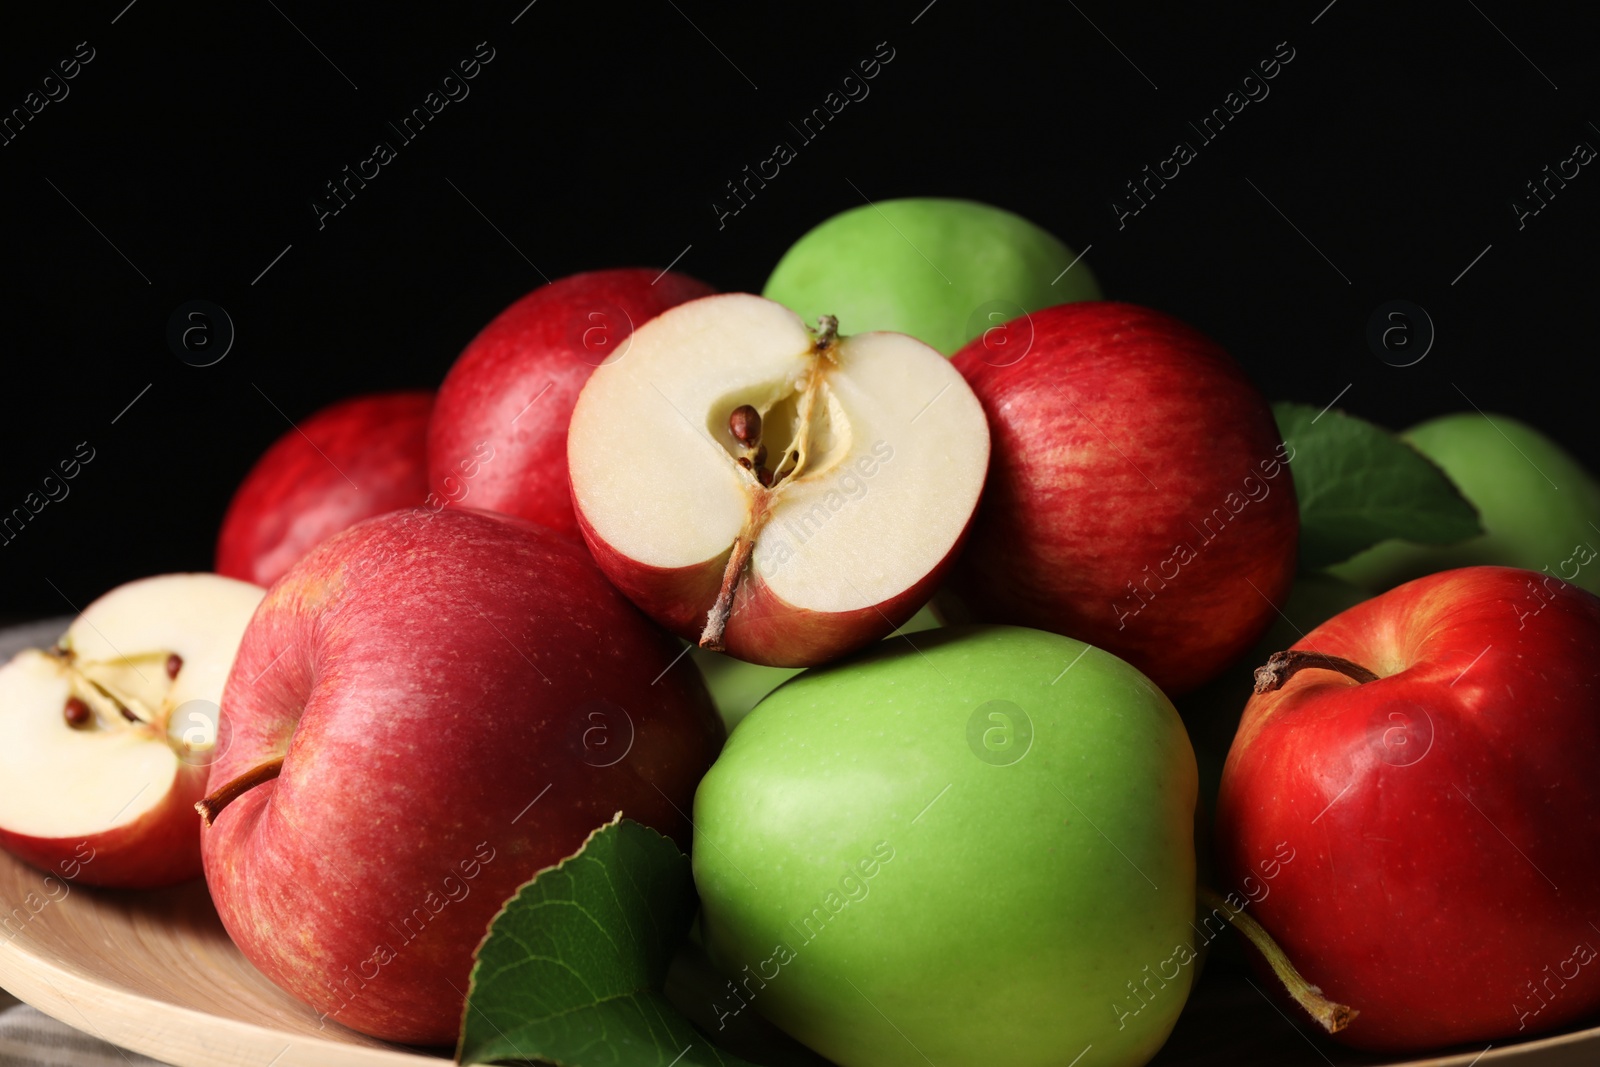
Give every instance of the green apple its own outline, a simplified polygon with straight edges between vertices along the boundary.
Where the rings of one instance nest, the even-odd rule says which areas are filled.
[[[1194,757],[1177,712],[1155,685],[1123,660],[1071,638],[1023,628],[982,626],[934,630],[801,675],[766,698],[740,725],[696,793],[693,862],[708,953],[731,980],[717,1014],[723,1022],[749,1007],[843,1067],[1064,1065],[1092,1045],[1094,1065],[1143,1064],[1160,1048],[1185,1001],[1195,970]]]
[[[1102,293],[1092,273],[1075,252],[1046,230],[1011,212],[970,200],[909,197],[866,204],[834,216],[805,234],[779,261],[762,294],[789,307],[811,323],[824,314],[835,315],[847,333],[884,330],[908,333],[950,356],[972,339],[991,330],[992,348],[1005,358],[1020,358],[1030,339],[1025,333],[998,330],[1001,325],[1026,313],[1068,302],[1100,299]]]
[[[1572,456],[1538,430],[1504,415],[1488,416],[1475,411],[1454,414],[1426,421],[1401,436],[1441,468],[1479,511],[1485,534],[1453,545],[1438,546],[1386,541],[1328,570],[1335,575],[1378,592],[1431,572],[1472,565],[1496,564],[1542,571],[1597,594],[1600,588],[1600,483]]]
[[[726,727],[730,732],[760,701],[784,682],[802,672],[800,668],[782,668],[750,663],[725,654],[694,647],[690,654],[703,677]],[[926,604],[887,641],[896,636],[934,628],[941,624]]]

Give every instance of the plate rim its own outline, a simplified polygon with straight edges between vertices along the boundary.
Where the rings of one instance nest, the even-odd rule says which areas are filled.
[[[417,1067],[451,1062],[444,1058],[402,1049],[341,1042],[306,1034],[297,1034],[173,1003],[84,973],[69,960],[52,959],[32,951],[17,938],[0,940],[0,985],[11,995],[60,1022],[113,1045],[183,1067],[213,1067],[225,1053],[204,1039],[225,1034],[241,1050],[246,1043],[253,1048],[281,1042],[285,1045],[272,1062],[279,1067],[289,1067],[296,1062],[348,1064],[352,1067]],[[310,1059],[290,1052],[312,1053]]]

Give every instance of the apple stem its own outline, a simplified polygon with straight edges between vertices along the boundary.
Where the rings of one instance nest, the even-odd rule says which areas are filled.
[[[280,775],[284,760],[281,756],[256,765],[209,794],[195,805],[207,826],[211,826],[222,810],[247,791]]]
[[[1378,674],[1361,665],[1342,657],[1310,650],[1287,650],[1273,653],[1264,665],[1255,670],[1254,693],[1261,694],[1281,689],[1293,676],[1303,669],[1314,668],[1336,671],[1362,684],[1380,679]]]
[[[733,599],[743,572],[748,563],[754,547],[754,538],[742,534],[735,542],[724,572],[718,596],[709,613],[699,641],[699,647],[713,651],[723,651],[725,629],[732,609]]]
[[[1337,1033],[1346,1028],[1359,1014],[1358,1010],[1325,998],[1318,987],[1308,982],[1296,969],[1283,951],[1260,924],[1208,887],[1198,886],[1197,896],[1201,904],[1214,912],[1220,911],[1231,925],[1237,930],[1261,953],[1293,999],[1330,1034]]]

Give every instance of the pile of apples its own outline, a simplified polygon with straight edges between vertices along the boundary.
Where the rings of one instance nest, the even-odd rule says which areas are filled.
[[[331,1022],[411,1045],[454,1043],[475,951],[506,898],[620,812],[689,848],[702,908],[697,938],[733,993],[711,1008],[719,1026],[748,1006],[826,1058],[851,1065],[1145,1063],[1167,1039],[1221,924],[1236,923],[1277,994],[1358,1048],[1401,1051],[1507,1039],[1572,1024],[1600,1007],[1600,652],[1600,582],[1588,531],[1600,540],[1600,487],[1536,430],[1472,414],[1421,426],[1408,437],[1477,506],[1486,534],[1454,547],[1383,544],[1326,574],[1300,575],[1294,457],[1266,400],[1223,347],[1171,315],[1102,299],[1089,269],[1058,239],[1011,213],[963,200],[886,201],[829,219],[788,251],[761,295],[722,292],[672,271],[607,269],[546,284],[508,307],[463,350],[437,392],[361,396],[317,413],[273,445],[234,494],[217,543],[216,573],[146,577],[95,600],[52,648],[22,653],[0,672],[0,845],[28,862],[100,887],[162,887],[203,874],[225,927],[253,965]],[[1560,482],[1557,498],[1527,489],[1523,460]]]

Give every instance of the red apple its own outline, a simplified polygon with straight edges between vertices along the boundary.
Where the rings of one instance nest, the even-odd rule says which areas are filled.
[[[49,650],[24,650],[0,669],[0,846],[65,881],[105,886],[151,889],[200,875],[200,832],[193,806],[204,795],[209,764],[217,758],[218,703],[244,631],[264,591],[256,586],[211,574],[171,574],[126,583],[94,600]],[[52,893],[51,878],[44,879],[43,892]]]
[[[689,845],[688,816],[696,783],[717,754],[724,731],[703,684],[694,670],[667,670],[679,649],[609,585],[582,548],[531,522],[476,511],[411,509],[369,520],[322,543],[271,590],[246,632],[224,695],[223,731],[230,747],[214,767],[203,812],[215,820],[202,834],[206,877],[223,923],[248,959],[284,989],[339,1023],[384,1039],[425,1045],[454,1042],[474,951],[502,903],[535,872],[575,852],[591,831],[619,811]]]
[[[433,399],[429,392],[398,392],[351,398],[320,410],[280,437],[256,463],[234,494],[223,521],[216,550],[217,572],[268,587],[320,541],[362,520],[399,508],[422,504],[426,493],[425,436]]]
[[[1600,1011],[1600,683],[1600,598],[1545,575],[1510,568],[1473,567],[1425,576],[1357,606],[1320,625],[1261,673],[1224,769],[1217,821],[1218,861],[1225,876],[1308,981],[1360,1013],[1337,1037],[1361,1048],[1390,1051],[1505,1040],[1560,1026]],[[1281,846],[1293,851],[1269,884],[1245,877]]]
[[[1172,696],[1195,689],[1240,656],[1268,625],[1292,581],[1296,564],[1298,513],[1286,446],[1281,443],[1269,405],[1230,356],[1218,344],[1171,316],[1125,303],[1083,302],[1048,308],[988,332],[952,357],[982,403],[994,438],[988,482],[967,549],[954,570],[942,607],[951,617],[1029,626],[1071,636],[1112,652],[1136,666]]]
[[[815,335],[783,306],[745,293],[701,298],[665,312],[636,331],[626,358],[598,369],[584,387],[572,417],[568,445],[572,492],[585,538],[602,570],[650,616],[698,645],[768,666],[801,667],[821,663],[884,637],[909,619],[930,597],[961,543],[981,491],[988,454],[988,432],[977,400],[943,355],[914,338],[884,331],[839,337],[831,320]]]
[[[569,276],[534,290],[503,311],[466,347],[443,382],[428,434],[429,480],[436,498],[527,518],[579,539],[567,475],[566,446],[568,424],[580,390],[597,366],[616,361],[626,352],[632,331],[665,309],[715,291],[686,275],[643,269],[612,269]]]

